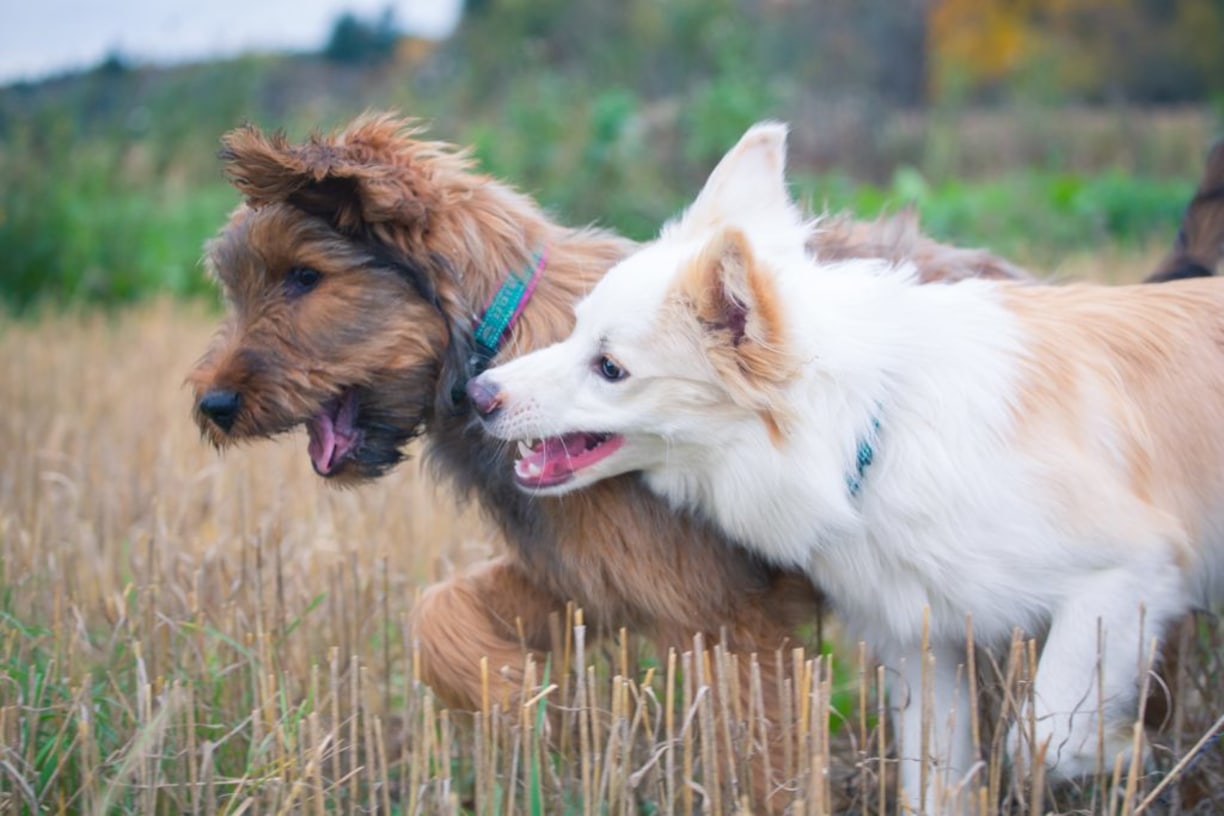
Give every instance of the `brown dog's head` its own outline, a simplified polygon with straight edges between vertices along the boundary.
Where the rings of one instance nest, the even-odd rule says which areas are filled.
[[[531,253],[521,233],[499,247],[479,249],[498,257],[456,259],[462,249],[455,244],[472,226],[454,220],[482,216],[453,202],[478,200],[472,189],[488,180],[471,173],[466,159],[446,146],[420,141],[405,123],[385,116],[363,117],[342,133],[293,145],[282,135],[265,135],[250,126],[227,134],[221,154],[229,178],[247,199],[207,248],[207,265],[223,290],[229,311],[209,350],[188,377],[194,392],[196,419],[205,436],[220,448],[241,440],[274,435],[306,424],[312,463],[320,474],[343,482],[379,476],[402,459],[404,446],[437,410],[446,410],[467,364],[472,308],[454,283],[472,264],[492,270],[518,264]],[[481,281],[468,281],[463,290],[477,298],[488,296]]]

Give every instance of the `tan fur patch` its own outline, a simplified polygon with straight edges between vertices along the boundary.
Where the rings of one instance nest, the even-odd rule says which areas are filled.
[[[1077,452],[1096,452],[1086,460],[1119,459],[1131,497],[1172,518],[1202,517],[1210,498],[1224,488],[1224,476],[1216,467],[1224,452],[1218,429],[1224,421],[1224,280],[1201,279],[1170,284],[1121,287],[1007,287],[1004,304],[1018,316],[1029,337],[1029,354],[1016,410],[1018,433],[1028,449],[1065,464]],[[1085,427],[1085,415],[1108,416],[1106,427]],[[1109,473],[1084,474],[1084,478],[1110,478]]]
[[[776,448],[781,448],[785,440],[785,434],[780,424],[780,412],[774,411],[763,410],[758,413],[761,420],[765,425],[771,442]]]

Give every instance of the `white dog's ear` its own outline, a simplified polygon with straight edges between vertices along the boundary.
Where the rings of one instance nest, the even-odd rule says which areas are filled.
[[[758,382],[780,382],[793,374],[785,337],[784,313],[773,274],[756,256],[745,234],[735,227],[725,227],[717,232],[693,261],[682,278],[681,286],[706,339],[705,344],[715,366],[740,378]]]
[[[761,122],[751,127],[721,160],[711,173],[698,196],[674,229],[685,234],[692,234],[719,225],[736,222],[745,217],[796,218],[797,214],[786,187],[785,171],[787,126],[777,122]]]

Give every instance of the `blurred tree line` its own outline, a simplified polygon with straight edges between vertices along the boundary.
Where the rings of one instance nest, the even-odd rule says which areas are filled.
[[[393,57],[397,43],[402,35],[396,24],[392,9],[388,7],[374,21],[368,21],[351,12],[344,12],[336,19],[322,54],[329,60],[342,63],[377,63]]]
[[[1224,91],[1224,0],[935,0],[927,11],[928,45],[931,61],[927,87],[929,97],[936,100],[954,93],[980,99],[1016,91],[1091,101],[1120,98],[1140,103],[1161,103],[1199,100]]]
[[[886,182],[900,165],[917,165],[936,173],[974,173],[1019,163],[1114,158],[1138,165],[1161,151],[1127,147],[1103,134],[1092,147],[1052,146],[1047,111],[1066,106],[1120,110],[1173,105],[1224,105],[1224,0],[675,0],[468,0],[463,28],[442,54],[463,77],[464,102],[494,119],[543,142],[562,140],[573,126],[573,106],[594,106],[595,134],[651,132],[652,147],[681,178],[712,162],[750,122],[770,114],[794,123],[792,146],[797,162],[816,170],[844,169],[862,178]],[[512,156],[509,147],[490,137],[481,150],[504,161],[521,178],[538,179],[542,169]],[[1020,115],[981,133],[959,121],[961,112],[1011,111]],[[520,81],[525,74],[544,78],[529,86]],[[1197,163],[1199,148],[1189,150],[1178,148]],[[987,143],[963,149],[975,137]]]
[[[792,175],[813,201],[869,213],[913,199],[934,231],[952,240],[1023,246],[1038,232],[1065,246],[1174,224],[1184,198],[1181,182],[1194,179],[1224,103],[1224,0],[488,0],[468,0],[460,28],[443,44],[406,37],[390,11],[367,18],[345,12],[314,53],[250,55],[235,59],[151,69],[114,54],[91,71],[0,89],[0,299],[26,304],[46,295],[119,302],[158,287],[185,293],[209,289],[196,266],[200,245],[236,200],[215,158],[219,135],[245,121],[301,135],[337,126],[367,108],[391,109],[426,120],[437,137],[472,147],[483,168],[515,183],[573,222],[598,221],[641,239],[689,198],[716,158],[753,122],[769,116],[791,122]],[[1036,178],[981,193],[960,184],[966,179],[1010,172]],[[1169,187],[1107,179],[1099,186],[1066,175],[1115,173],[1158,180]]]
[[[528,44],[532,55],[562,69],[579,71],[603,84],[622,83],[648,94],[665,92],[687,75],[710,74],[731,66],[757,76],[783,76],[816,92],[870,94],[892,104],[915,105],[940,102],[955,93],[960,101],[987,103],[1035,93],[1068,101],[1097,102],[1121,98],[1140,104],[1201,100],[1224,91],[1224,0],[648,0],[470,0],[467,4],[469,55],[477,71]]]

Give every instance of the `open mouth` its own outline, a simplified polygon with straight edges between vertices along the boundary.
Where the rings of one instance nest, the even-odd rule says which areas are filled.
[[[340,396],[326,402],[315,416],[306,421],[309,438],[308,451],[315,471],[321,476],[329,476],[357,448],[361,440],[361,431],[355,427],[356,409],[356,391],[350,388],[345,390]]]
[[[523,487],[541,488],[559,485],[568,481],[579,471],[603,460],[618,450],[624,442],[624,437],[617,434],[581,432],[576,432],[538,440],[518,442],[518,456],[515,462],[514,471],[516,481]]]

